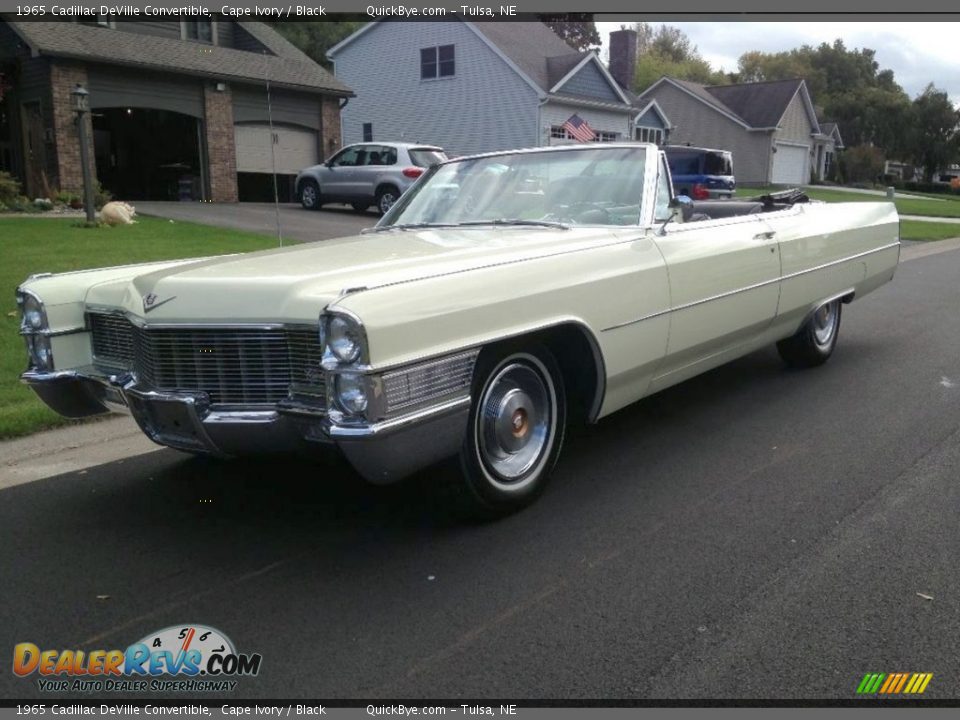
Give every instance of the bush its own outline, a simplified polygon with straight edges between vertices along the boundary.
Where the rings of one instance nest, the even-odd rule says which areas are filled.
[[[106,204],[114,199],[110,192],[102,187],[99,182],[98,182],[94,192],[94,205],[99,211]]]
[[[0,203],[8,207],[13,205],[21,196],[21,185],[13,176],[6,172],[0,172]]]
[[[839,157],[840,172],[847,184],[855,185],[865,183],[871,184],[877,182],[883,173],[885,165],[885,158],[881,149],[868,145],[858,145],[846,149]]]

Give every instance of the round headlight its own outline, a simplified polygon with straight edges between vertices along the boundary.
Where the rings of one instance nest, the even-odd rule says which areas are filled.
[[[32,330],[39,330],[43,329],[46,323],[44,310],[39,301],[31,295],[27,295],[24,300],[23,309],[23,318],[26,328]]]
[[[356,415],[364,412],[369,404],[363,376],[355,374],[341,374],[336,377],[336,386],[338,402],[345,412]]]
[[[330,318],[327,336],[327,343],[330,350],[339,361],[346,363],[354,362],[360,357],[362,346],[362,331],[359,325],[347,317],[337,315]]]
[[[49,338],[42,336],[27,336],[27,344],[30,357],[31,363],[36,369],[43,370],[51,370],[53,366],[52,350],[50,344]]]

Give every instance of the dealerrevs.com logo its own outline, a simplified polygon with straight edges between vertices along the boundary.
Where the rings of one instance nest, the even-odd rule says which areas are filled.
[[[149,635],[121,650],[43,650],[35,644],[27,642],[16,644],[13,655],[13,671],[16,676],[27,678],[36,674],[40,691],[99,692],[163,692],[232,691],[237,687],[239,677],[258,675],[262,659],[262,655],[238,653],[228,637],[216,629],[198,624],[185,624],[165,628]]]

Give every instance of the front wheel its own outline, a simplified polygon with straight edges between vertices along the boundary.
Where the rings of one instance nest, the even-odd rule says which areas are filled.
[[[311,210],[318,210],[322,204],[319,186],[316,181],[309,179],[302,184],[300,195],[301,205],[306,209]]]
[[[560,453],[564,437],[566,420],[566,400],[563,379],[557,362],[546,348],[540,346],[530,349],[481,355],[475,375],[474,391],[467,432],[460,454],[462,477],[459,494],[465,510],[475,517],[490,519],[507,515],[531,503],[543,490]]]
[[[824,304],[817,309],[795,335],[777,343],[777,349],[783,360],[791,367],[804,368],[814,367],[825,363],[833,353],[837,342],[840,325],[842,304],[839,299]]]

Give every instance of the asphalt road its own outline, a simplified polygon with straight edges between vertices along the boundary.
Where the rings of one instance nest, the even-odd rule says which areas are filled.
[[[137,214],[147,215],[272,235],[277,235],[277,210],[272,203],[227,203],[223,204],[141,201],[136,203]],[[280,232],[285,240],[307,242],[354,235],[364,228],[374,226],[381,216],[371,209],[359,214],[346,205],[328,205],[318,211],[307,211],[298,204],[285,203],[279,205]]]
[[[164,450],[0,490],[0,565],[3,569],[0,649],[28,640],[44,648],[121,648],[170,624],[205,623],[226,632],[240,650],[264,655],[260,676],[243,679],[231,698],[813,698],[850,699],[865,672],[933,672],[924,698],[960,698],[960,532],[960,251],[905,261],[892,283],[844,310],[839,348],[829,364],[814,371],[786,371],[771,347],[639,403],[570,438],[550,489],[534,507],[491,525],[459,525],[436,498],[436,485],[450,478],[448,468],[425,473],[398,487],[364,487],[340,463],[274,462],[215,463]],[[3,664],[0,697],[39,697],[35,680],[16,679]]]

